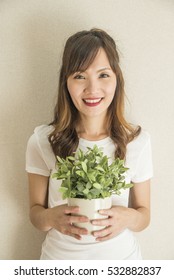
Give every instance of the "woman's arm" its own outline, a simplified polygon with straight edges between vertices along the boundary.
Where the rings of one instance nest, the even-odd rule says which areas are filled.
[[[130,220],[129,229],[136,232],[140,231],[144,229],[149,225],[150,219],[150,180],[147,180],[147,181],[139,183],[134,183],[134,185],[130,190],[130,195],[129,202],[130,200],[129,207],[130,211],[134,212],[134,215],[132,215],[132,220]]]
[[[67,206],[67,204],[62,205],[51,208],[48,208],[48,187],[49,177],[44,176],[35,174],[28,173],[29,185],[30,212],[30,219],[33,225],[38,229],[43,231],[47,231],[54,228],[64,234],[69,235],[77,239],[81,239],[81,235],[88,233],[86,229],[79,228],[72,225],[74,223],[84,222],[88,222],[88,218],[83,216],[75,216],[71,215],[80,212],[78,207]]]
[[[48,194],[48,183],[49,177],[44,176],[35,174],[28,173],[29,189],[30,212],[30,219],[33,225],[38,229],[43,231],[47,231],[51,228],[48,222],[47,215],[48,209],[47,211],[48,204],[47,206]]]
[[[127,228],[131,230],[136,232],[145,229],[148,225],[150,221],[150,180],[139,183],[134,183],[134,186],[130,190],[130,200],[129,207],[118,206],[114,206],[108,210],[103,210],[99,211],[100,214],[109,216],[109,218],[101,220],[94,220],[91,224],[107,226],[104,230],[94,232],[93,235],[96,236],[98,241],[103,241],[108,239],[118,234],[122,231]]]

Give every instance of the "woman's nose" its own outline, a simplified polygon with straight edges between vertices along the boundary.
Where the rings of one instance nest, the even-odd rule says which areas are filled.
[[[89,94],[96,93],[98,89],[98,84],[96,80],[97,79],[89,79],[86,84],[86,85],[85,89],[86,93],[91,93]]]

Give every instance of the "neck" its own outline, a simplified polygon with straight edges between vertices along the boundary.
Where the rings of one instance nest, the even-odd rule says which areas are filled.
[[[104,118],[98,117],[89,117],[87,118],[83,116],[80,116],[79,124],[77,126],[77,132],[79,137],[89,140],[100,140],[105,138],[108,137],[108,131],[107,131],[105,123],[106,123]]]

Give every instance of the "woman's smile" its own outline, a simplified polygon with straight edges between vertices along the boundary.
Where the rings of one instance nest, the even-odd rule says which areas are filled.
[[[103,99],[104,98],[86,98],[88,99],[83,99],[83,100],[85,104],[86,105],[90,107],[98,106],[101,102]]]

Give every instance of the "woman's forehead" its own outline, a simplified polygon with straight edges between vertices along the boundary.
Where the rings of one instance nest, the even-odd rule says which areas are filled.
[[[79,53],[79,55],[77,60],[76,61],[74,57],[74,64],[71,64],[69,69],[71,73],[79,72],[83,72],[87,70],[88,68],[92,66],[96,66],[99,70],[103,68],[109,68],[110,66],[109,60],[105,51],[103,48],[99,48],[95,50],[91,50],[91,52],[88,52],[84,55],[81,54],[81,57]]]

